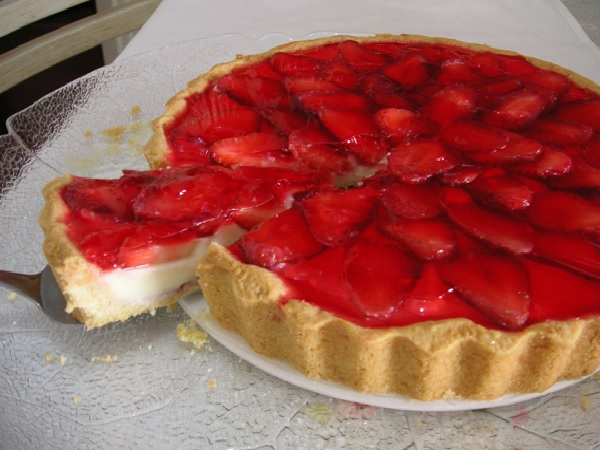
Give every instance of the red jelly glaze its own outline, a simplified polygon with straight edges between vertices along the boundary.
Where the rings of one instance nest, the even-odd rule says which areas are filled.
[[[61,189],[61,196],[68,209],[62,221],[67,225],[68,235],[87,260],[105,270],[130,268],[168,261],[187,256],[191,252],[190,241],[212,235],[219,227],[235,224],[245,229],[252,225],[256,214],[262,221],[280,211],[294,194],[314,189],[330,182],[330,178],[325,174],[299,173],[277,168],[246,168],[235,171],[215,166],[190,166],[166,170],[144,171],[126,171],[119,180],[106,180],[75,178]]]
[[[235,168],[258,161],[262,165],[284,167],[297,171],[351,172],[357,163],[372,167],[376,173],[361,184],[380,192],[375,213],[370,212],[367,227],[357,218],[332,218],[331,227],[350,222],[362,223],[345,242],[318,246],[311,241],[310,251],[293,258],[298,236],[279,236],[271,242],[261,235],[261,251],[272,244],[273,255],[286,254],[285,260],[256,258],[249,243],[260,230],[252,230],[229,250],[244,263],[253,259],[279,275],[290,287],[282,303],[297,297],[356,323],[375,328],[462,317],[491,328],[518,330],[536,322],[600,315],[599,257],[595,253],[599,241],[600,221],[596,220],[600,196],[599,137],[600,98],[597,93],[579,86],[563,75],[538,68],[522,57],[475,51],[445,44],[375,42],[360,44],[350,41],[329,44],[293,55],[282,53],[209,83],[205,91],[188,97],[186,110],[164,129],[172,152],[166,157],[172,166],[227,164]],[[556,197],[559,205],[546,201],[548,191],[565,190],[581,201],[574,202]],[[270,135],[277,137],[267,149],[252,145]],[[553,250],[552,244],[578,241],[565,252]],[[311,198],[310,190],[297,198],[302,213],[302,200]],[[304,228],[314,226],[306,214]],[[388,259],[403,267],[387,267]]]

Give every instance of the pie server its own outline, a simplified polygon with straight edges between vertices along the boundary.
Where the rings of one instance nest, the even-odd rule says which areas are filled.
[[[65,311],[66,303],[65,299],[61,291],[49,266],[46,266],[41,273],[31,275],[15,273],[10,271],[0,270],[0,285],[16,289],[17,291],[38,304],[47,316],[59,323],[66,324],[82,324],[72,315]]]

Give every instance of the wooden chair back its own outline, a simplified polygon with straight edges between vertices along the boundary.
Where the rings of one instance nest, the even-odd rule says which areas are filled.
[[[121,5],[112,7],[77,21],[25,43],[5,53],[0,56],[0,94],[24,80],[60,62],[110,40],[139,29],[156,9],[161,0],[132,0]],[[86,0],[0,0],[0,37],[7,35],[26,25],[30,24],[81,3]]]

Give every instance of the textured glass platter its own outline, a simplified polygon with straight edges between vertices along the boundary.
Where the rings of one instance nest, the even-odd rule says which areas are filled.
[[[297,387],[268,374],[235,355],[211,337],[200,349],[177,338],[176,325],[194,326],[182,310],[164,311],[88,332],[50,322],[39,309],[11,291],[0,287],[0,449],[20,448],[338,448],[346,445],[356,448],[505,448],[592,448],[600,443],[600,381],[595,376],[560,391],[512,405],[489,409],[443,412],[393,410],[333,398]],[[55,176],[68,172],[84,176],[115,177],[124,169],[147,167],[139,149],[149,136],[149,121],[162,113],[165,101],[185,86],[187,81],[218,62],[232,59],[236,54],[259,52],[290,39],[282,35],[267,35],[257,41],[236,34],[184,44],[126,60],[93,73],[56,92],[9,120],[12,135],[0,137],[0,267],[22,272],[39,272],[45,264],[41,249],[42,236],[36,221],[42,202],[40,189]]]

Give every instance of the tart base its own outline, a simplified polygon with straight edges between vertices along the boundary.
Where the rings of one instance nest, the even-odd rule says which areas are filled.
[[[545,322],[530,326],[523,331],[513,332],[488,329],[465,319],[423,322],[408,326],[385,329],[369,329],[339,318],[301,300],[291,300],[284,304],[280,300],[286,290],[284,283],[268,270],[241,263],[219,244],[212,244],[198,266],[198,276],[212,316],[225,328],[239,333],[257,353],[288,362],[304,375],[312,378],[335,381],[361,392],[383,394],[397,394],[421,400],[458,399],[487,400],[510,394],[543,392],[560,380],[579,379],[594,372],[600,363],[600,318]]]

